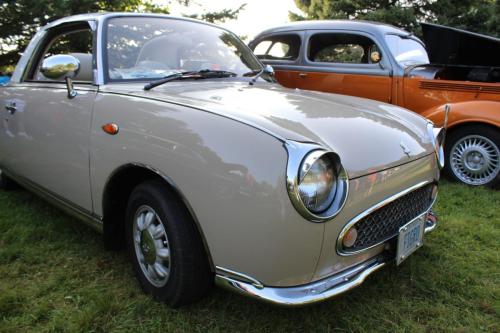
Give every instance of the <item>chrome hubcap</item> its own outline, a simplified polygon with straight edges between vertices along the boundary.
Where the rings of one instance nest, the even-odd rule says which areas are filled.
[[[500,154],[499,149],[492,141],[485,137],[478,135],[470,135],[461,139],[452,147],[450,157],[450,165],[453,172],[462,182],[471,185],[483,185],[495,179],[499,172],[500,168],[500,163],[499,158]]]
[[[157,287],[163,287],[167,282],[170,274],[171,260],[168,238],[164,227],[159,217],[151,207],[144,205],[139,208],[135,215],[133,233],[136,256],[142,271],[150,283]]]

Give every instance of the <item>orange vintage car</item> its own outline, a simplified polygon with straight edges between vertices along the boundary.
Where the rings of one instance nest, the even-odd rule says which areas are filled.
[[[410,109],[426,117],[439,126],[443,126],[445,105],[450,104],[447,138],[445,150],[446,164],[444,172],[452,179],[471,185],[487,185],[498,188],[500,180],[500,39],[476,34],[461,30],[430,24],[422,24],[425,44],[412,34],[392,26],[374,22],[339,20],[324,21],[302,21],[267,30],[258,35],[250,44],[256,55],[265,63],[273,66],[279,83],[287,87],[358,96],[393,104]]]

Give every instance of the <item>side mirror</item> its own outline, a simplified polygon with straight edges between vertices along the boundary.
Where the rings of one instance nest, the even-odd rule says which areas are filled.
[[[264,73],[265,73],[271,76],[274,76],[274,68],[270,65],[266,65],[264,69]]]
[[[68,93],[68,98],[74,98],[77,94],[73,87],[72,78],[76,77],[80,69],[80,61],[76,57],[69,55],[62,54],[48,57],[43,62],[40,71],[44,77],[48,79],[55,80],[60,80],[64,79],[66,82]]]
[[[62,80],[68,78],[74,78],[78,73],[80,69],[80,64],[79,60],[75,57],[70,55],[54,55],[44,59],[40,71],[44,77],[48,79],[55,80]]]
[[[272,66],[268,65],[267,65],[262,69],[250,80],[249,85],[254,85],[258,78],[263,74],[265,74],[272,78],[272,79],[275,83],[274,74],[274,70]]]

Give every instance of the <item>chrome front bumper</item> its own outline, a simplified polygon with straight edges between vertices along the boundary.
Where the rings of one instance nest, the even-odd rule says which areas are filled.
[[[228,276],[216,274],[216,284],[221,287],[228,289],[232,291],[264,301],[276,304],[288,306],[298,306],[305,305],[325,300],[347,291],[359,285],[372,273],[383,267],[387,263],[376,259],[330,277],[326,279],[302,286],[281,288],[279,287],[264,287],[260,288],[251,283],[240,281]]]
[[[278,305],[291,306],[300,306],[320,302],[338,295],[358,286],[364,282],[367,277],[387,264],[391,259],[381,255],[358,265],[319,281],[304,285],[292,287],[267,287],[258,281],[248,276],[218,267],[215,281],[217,285],[224,288],[240,294]],[[427,220],[425,227],[425,234],[435,229],[436,225],[436,220],[431,221]]]

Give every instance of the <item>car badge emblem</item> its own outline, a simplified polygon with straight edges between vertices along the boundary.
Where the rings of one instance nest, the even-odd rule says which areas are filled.
[[[410,157],[411,150],[409,149],[403,141],[401,141],[400,144],[401,148],[402,148],[404,153],[409,157]]]

